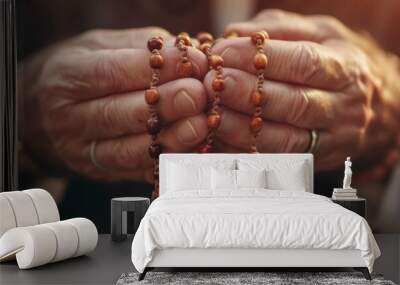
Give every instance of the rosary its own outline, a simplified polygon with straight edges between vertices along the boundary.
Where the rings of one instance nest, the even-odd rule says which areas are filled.
[[[149,89],[145,90],[145,100],[149,107],[150,116],[147,122],[147,129],[151,138],[151,142],[149,148],[149,155],[154,161],[154,189],[152,195],[152,199],[158,198],[159,193],[159,156],[162,151],[162,147],[158,140],[158,135],[161,130],[161,121],[157,111],[156,106],[160,100],[160,93],[157,87],[160,76],[160,71],[164,64],[164,60],[160,53],[163,46],[163,38],[159,37],[153,37],[148,40],[147,47],[151,53],[149,63],[152,70],[152,76]],[[213,143],[216,131],[220,125],[221,121],[221,117],[219,112],[220,94],[225,89],[223,74],[223,57],[211,53],[211,47],[215,42],[213,36],[205,32],[197,34],[197,38],[200,44],[199,49],[207,56],[209,68],[215,71],[216,75],[212,82],[212,88],[215,94],[209,105],[207,120],[208,133],[205,142],[198,149],[198,153],[211,153],[213,148]],[[257,51],[253,59],[253,64],[257,72],[256,88],[251,97],[251,102],[254,107],[253,115],[250,121],[249,126],[252,136],[252,141],[248,151],[251,153],[258,153],[256,141],[263,124],[263,120],[261,116],[262,110],[262,106],[265,102],[265,95],[263,89],[264,77],[264,73],[268,60],[263,47],[265,42],[268,38],[268,34],[264,31],[251,33],[250,39]],[[177,72],[180,77],[190,77],[193,72],[193,66],[188,56],[188,47],[192,45],[190,37],[187,33],[181,33],[176,37],[175,46],[181,53],[181,58],[177,68]],[[238,36],[233,33],[226,37]]]

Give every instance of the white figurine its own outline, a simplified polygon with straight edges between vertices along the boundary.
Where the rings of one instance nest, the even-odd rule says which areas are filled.
[[[350,157],[347,157],[346,161],[344,162],[345,166],[344,176],[343,185],[343,189],[352,189],[351,184],[352,175],[352,171],[351,169],[352,163],[350,159]]]

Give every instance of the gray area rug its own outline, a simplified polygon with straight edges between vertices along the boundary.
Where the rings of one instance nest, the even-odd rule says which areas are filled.
[[[382,276],[378,275],[372,275],[373,281],[366,280],[361,273],[357,272],[148,272],[144,280],[138,281],[138,273],[132,273],[122,274],[116,285],[129,285],[138,284],[142,285],[149,284],[157,284],[161,285],[166,284],[176,285],[193,284],[211,284],[216,285],[220,284],[224,285],[269,284],[273,285],[312,284],[344,285],[349,284],[364,284],[395,285],[392,281],[384,280]]]

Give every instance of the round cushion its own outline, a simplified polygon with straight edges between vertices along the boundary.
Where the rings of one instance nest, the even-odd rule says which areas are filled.
[[[32,199],[31,199],[29,195],[21,191],[11,191],[9,192],[3,192],[0,194],[8,200],[15,216],[16,224],[17,227],[21,227],[35,225],[39,223],[38,215]]]
[[[17,226],[13,210],[10,203],[7,198],[0,194],[0,237],[7,231],[10,229],[14,228]]]
[[[39,221],[39,224],[41,224],[59,221],[60,218],[57,206],[53,198],[50,193],[42,189],[36,188],[37,189],[32,189],[21,191],[24,193],[28,194],[32,200],[36,209]]]

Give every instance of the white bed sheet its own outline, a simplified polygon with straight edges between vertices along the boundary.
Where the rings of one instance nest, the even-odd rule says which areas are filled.
[[[136,269],[141,273],[152,259],[155,249],[178,248],[243,248],[306,249],[358,249],[371,273],[374,261],[381,254],[367,222],[360,216],[334,203],[327,198],[322,196],[306,192],[257,189],[248,189],[239,191],[220,191],[216,193],[207,193],[203,191],[190,191],[166,193],[153,202],[141,222],[132,244],[132,261]]]

